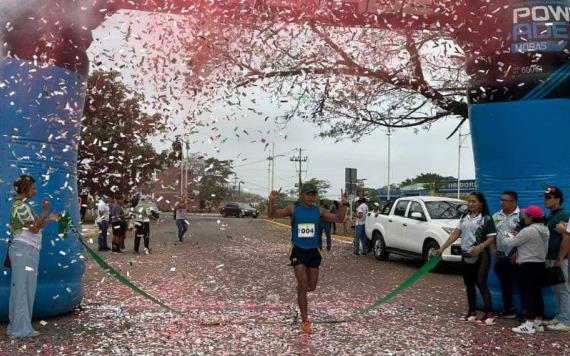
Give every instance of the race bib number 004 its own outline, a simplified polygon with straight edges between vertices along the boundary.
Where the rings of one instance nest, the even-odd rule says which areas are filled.
[[[315,224],[299,224],[298,227],[298,237],[301,238],[311,238],[315,236]]]

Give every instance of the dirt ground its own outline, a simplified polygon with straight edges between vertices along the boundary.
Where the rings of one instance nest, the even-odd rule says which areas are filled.
[[[41,336],[25,341],[6,338],[6,324],[0,324],[0,355],[59,355],[64,354],[99,355],[276,355],[288,354],[309,355],[471,355],[490,354],[523,355],[541,354],[550,355],[570,354],[570,334],[550,332],[522,337],[509,331],[517,322],[500,320],[496,326],[480,326],[457,321],[466,309],[462,277],[452,268],[447,273],[430,274],[392,301],[364,315],[360,310],[385,295],[417,270],[421,263],[401,258],[393,258],[389,261],[376,261],[372,256],[354,256],[349,242],[333,241],[333,252],[324,253],[318,288],[309,297],[311,319],[315,322],[312,334],[301,334],[299,327],[293,274],[288,262],[289,230],[261,219],[224,218],[210,215],[192,215],[185,243],[177,244],[175,222],[170,219],[151,226],[151,255],[132,254],[132,236],[127,241],[127,249],[124,254],[102,253],[104,258],[137,285],[175,310],[169,311],[141,297],[109,276],[89,258],[84,278],[85,296],[81,307],[67,315],[34,322],[34,327],[41,332]]]

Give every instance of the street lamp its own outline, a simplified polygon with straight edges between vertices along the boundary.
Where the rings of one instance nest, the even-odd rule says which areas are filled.
[[[390,168],[391,161],[390,163],[391,157],[391,139],[392,131],[391,133],[391,128],[389,125],[387,133],[388,141],[387,168],[387,200],[389,203],[390,199],[390,183],[390,172],[391,166]]]
[[[272,144],[272,150],[271,155],[267,157],[268,163],[268,194],[270,194],[274,189],[274,185],[275,165],[275,158],[281,157],[285,157],[287,156],[283,154],[277,155],[275,155],[275,144]]]
[[[461,189],[460,187],[461,161],[461,150],[463,146],[462,145],[466,137],[470,135],[470,133],[464,134],[461,133],[461,126],[458,131],[458,165],[457,186],[457,199],[460,199],[460,193]]]

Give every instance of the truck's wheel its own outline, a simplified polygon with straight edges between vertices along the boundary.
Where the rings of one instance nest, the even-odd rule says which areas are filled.
[[[433,240],[429,240],[425,245],[423,251],[423,255],[422,253],[424,263],[428,263],[429,259],[435,256],[435,252],[440,248],[439,244],[435,241]],[[432,268],[432,272],[440,272],[442,269],[443,264],[441,261],[433,270]]]
[[[388,251],[387,253],[385,242],[381,233],[377,231],[373,233],[373,251],[374,255],[377,260],[387,260],[389,255]]]

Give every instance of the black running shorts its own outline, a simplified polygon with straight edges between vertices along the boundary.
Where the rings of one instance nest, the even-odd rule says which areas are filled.
[[[319,251],[317,248],[311,249],[303,249],[297,246],[293,246],[291,250],[289,255],[291,263],[291,266],[295,266],[301,264],[305,265],[306,267],[313,268],[318,268],[321,263],[321,256]]]

